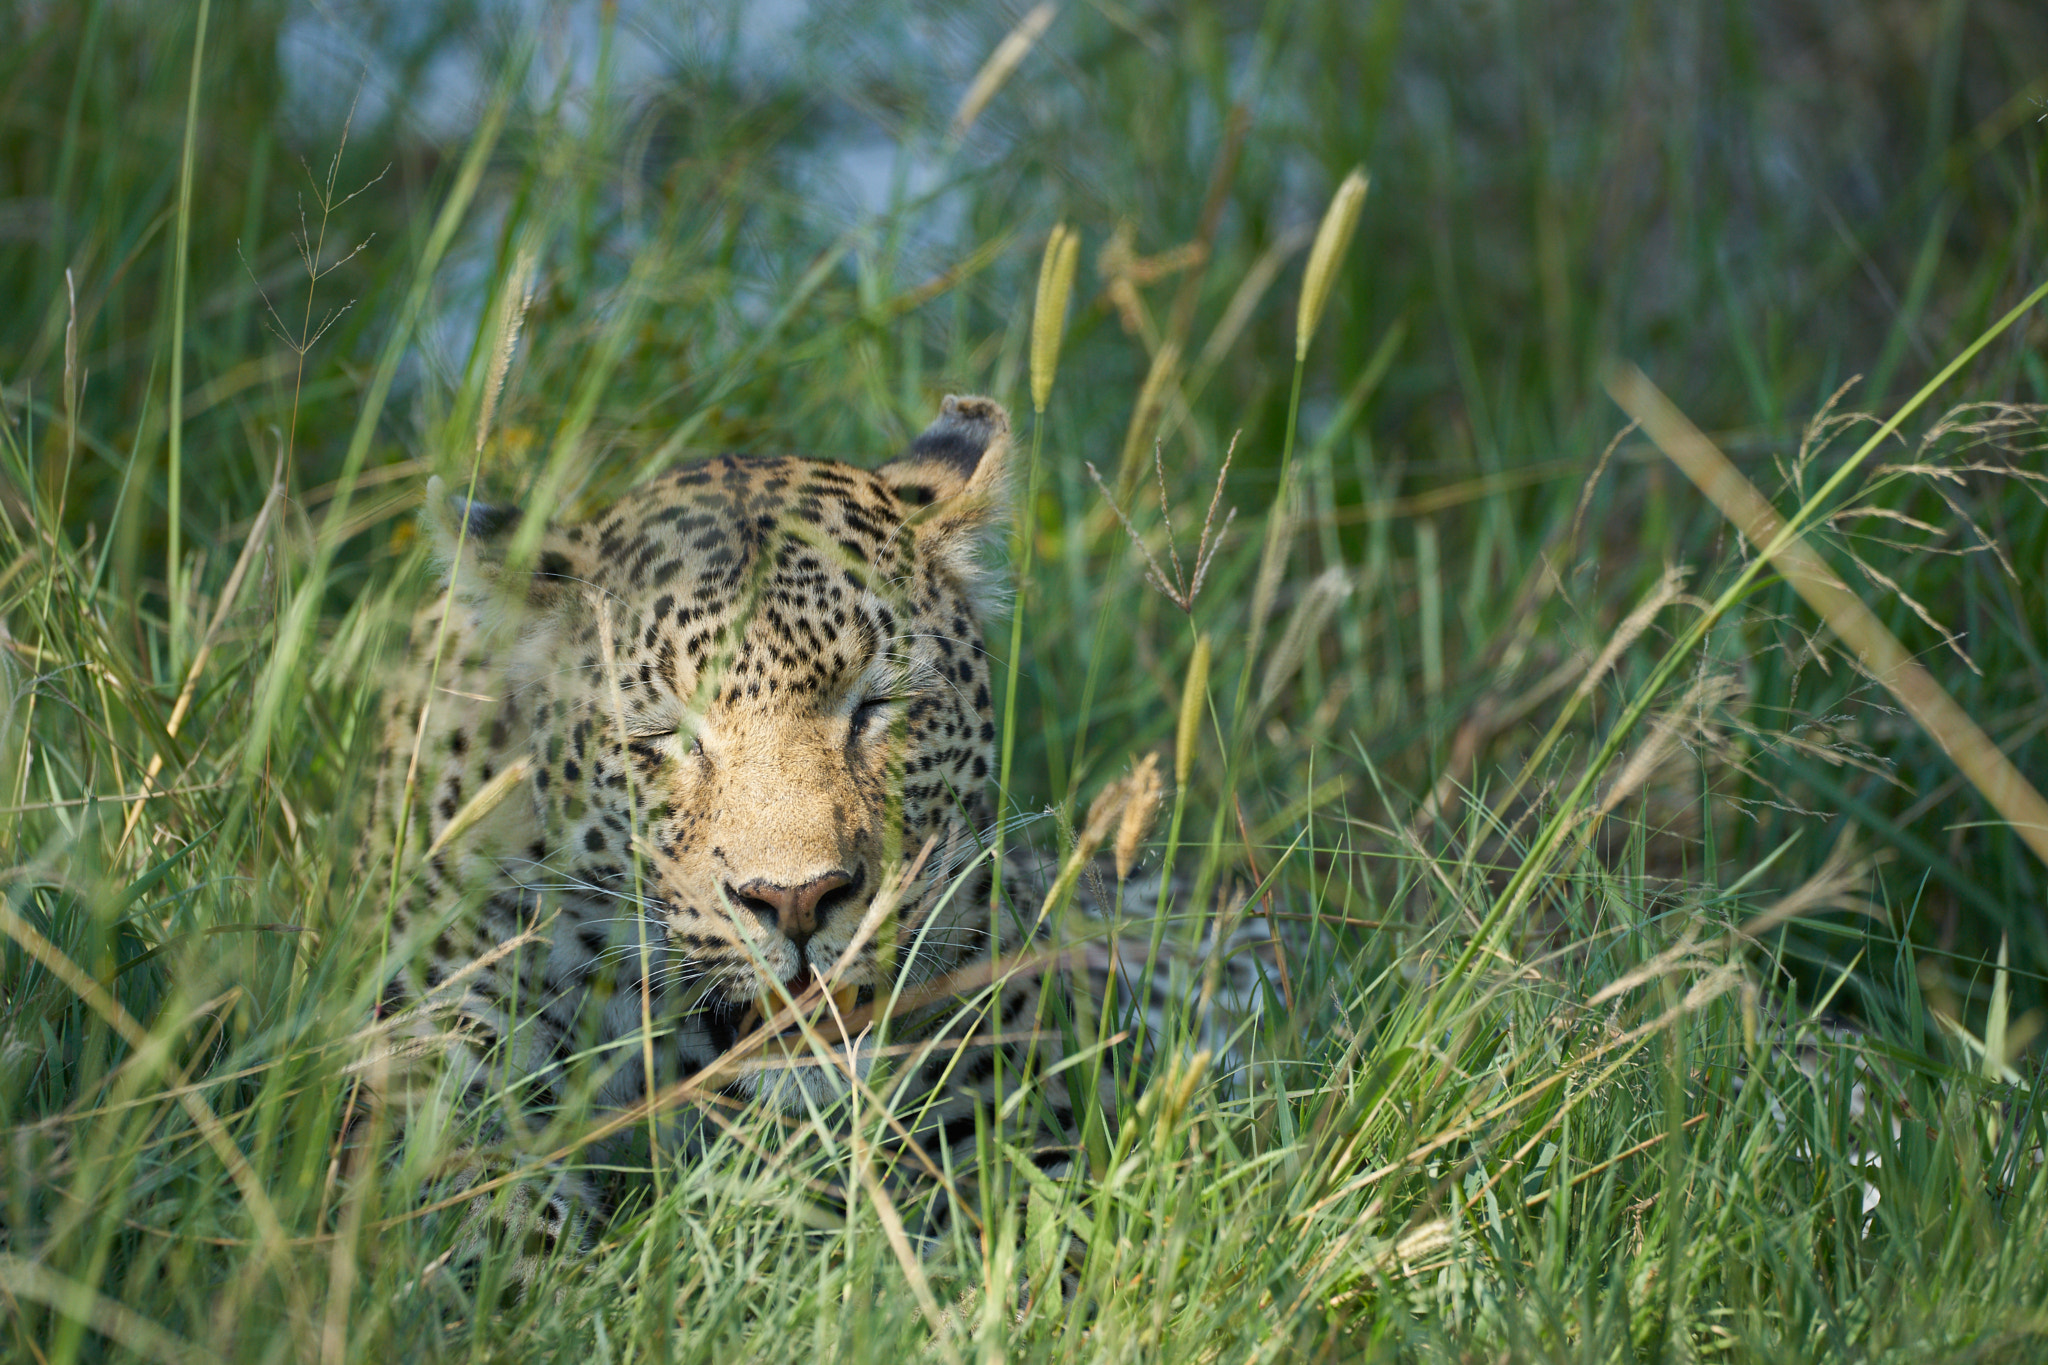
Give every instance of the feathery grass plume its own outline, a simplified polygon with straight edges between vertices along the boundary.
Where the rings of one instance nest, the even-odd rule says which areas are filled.
[[[1047,241],[1038,280],[1030,343],[1030,376],[1034,411],[1043,414],[1052,388],[1064,333],[1065,320],[1078,262],[1079,235],[1062,223],[1055,225]]]
[[[1188,667],[1177,723],[1175,757],[1175,780],[1177,790],[1184,791],[1192,771],[1206,697],[1211,654],[1211,640],[1207,633],[1197,639]]]
[[[1126,880],[1136,860],[1139,845],[1151,831],[1161,803],[1162,786],[1156,753],[1148,752],[1131,774],[1128,798],[1124,806],[1113,843],[1114,859],[1119,881]]]
[[[1191,615],[1207,571],[1237,514],[1236,507],[1230,509],[1221,527],[1214,526],[1214,517],[1234,454],[1237,438],[1234,434],[1216,478],[1212,495],[1193,555],[1193,572],[1190,578],[1179,558],[1159,443],[1155,442],[1155,470],[1158,476],[1159,502],[1168,555],[1173,571],[1170,578],[1091,461],[1083,464],[1133,544],[1148,565],[1146,580],[1184,612]]]
[[[1144,838],[1158,809],[1160,794],[1156,755],[1149,755],[1130,772],[1105,785],[1094,798],[1076,836],[1075,843],[1042,901],[1039,917],[1041,923],[1071,890],[1091,858],[1114,833],[1120,880],[1135,859],[1137,844]]]
[[[1701,672],[1675,707],[1655,719],[1650,731],[1626,759],[1611,785],[1595,804],[1579,809],[1582,838],[1590,842],[1600,822],[1633,796],[1647,788],[1660,769],[1679,752],[1681,746],[1697,747],[1703,744],[1706,718],[1743,694],[1742,681],[1733,675]]]
[[[482,453],[524,321],[532,303],[537,252],[529,245],[522,248],[507,279],[493,326],[490,363],[474,434],[474,448],[478,456]]]
[[[1337,270],[1353,236],[1369,182],[1362,168],[1354,168],[1338,186],[1318,229],[1306,267],[1297,318],[1296,360],[1305,359],[1309,344],[1328,299]]]
[[[2048,802],[1983,730],[1812,547],[1793,522],[1790,526],[1730,460],[1634,366],[1618,368],[1608,380],[1609,393],[1756,549],[1762,559],[1771,563],[1856,655],[1861,666],[1893,695],[1951,758],[1963,775],[2044,863],[2048,863]]]
[[[1083,862],[1105,842],[1116,825],[1130,797],[1129,774],[1114,780],[1101,789],[1091,803],[1076,842],[1074,856]]]
[[[1755,941],[1789,920],[1820,911],[1841,910],[1860,914],[1882,923],[1888,921],[1885,912],[1864,894],[1879,863],[1888,860],[1889,853],[1875,857],[1860,854],[1855,847],[1853,826],[1838,839],[1819,868],[1807,880],[1760,913],[1741,923],[1734,931],[1736,936]]]
[[[1051,23],[1059,8],[1048,0],[1032,9],[995,47],[963,95],[952,120],[950,134],[956,141],[969,130],[987,104],[1007,81]]]

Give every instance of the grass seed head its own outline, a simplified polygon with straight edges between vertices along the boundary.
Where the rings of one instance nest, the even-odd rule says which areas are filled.
[[[1152,830],[1161,804],[1162,783],[1158,770],[1157,753],[1147,753],[1128,778],[1128,794],[1117,829],[1113,847],[1115,864],[1119,881],[1126,880],[1136,860],[1139,845]]]
[[[533,301],[537,253],[531,245],[522,248],[504,285],[493,327],[490,366],[484,388],[474,436],[474,448],[479,457],[483,451],[525,319]]]
[[[1334,283],[1335,273],[1350,244],[1367,190],[1368,178],[1360,168],[1355,168],[1342,180],[1326,211],[1315,238],[1306,268],[1297,321],[1296,362],[1304,358]]]
[[[1079,235],[1062,224],[1055,226],[1047,242],[1039,273],[1031,337],[1030,368],[1034,411],[1043,413],[1049,398],[1058,362],[1067,310],[1078,263]]]
[[[1079,834],[1072,860],[1085,862],[1104,843],[1117,823],[1128,795],[1125,779],[1118,779],[1102,788],[1091,803]]]

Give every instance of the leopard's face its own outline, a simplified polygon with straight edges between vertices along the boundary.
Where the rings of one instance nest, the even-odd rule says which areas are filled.
[[[960,881],[943,874],[970,862],[988,822],[995,730],[982,632],[972,596],[976,546],[998,509],[1008,418],[987,399],[948,399],[944,413],[902,459],[875,471],[810,459],[723,457],[660,477],[588,522],[539,534],[527,573],[510,573],[501,556],[518,542],[517,515],[458,503],[446,535],[465,547],[453,568],[459,586],[469,574],[509,639],[505,700],[487,741],[523,752],[535,829],[513,878],[576,909],[571,928],[554,934],[554,959],[650,953],[672,1006],[698,1016],[712,1049],[728,1047],[759,1008],[837,967],[843,1008],[865,1003],[897,981],[931,979],[988,950],[987,874]],[[930,843],[923,878],[862,936],[859,928],[891,874]]]

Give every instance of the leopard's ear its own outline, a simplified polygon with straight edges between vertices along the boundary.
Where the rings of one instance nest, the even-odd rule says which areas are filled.
[[[516,506],[489,504],[450,492],[442,478],[432,477],[428,483],[425,515],[432,529],[436,557],[459,597],[476,605],[493,605],[509,609],[551,607],[571,595],[576,585],[590,578],[590,557],[579,541],[552,525],[543,526],[531,551],[513,561],[526,513]]]
[[[1000,404],[981,396],[946,396],[936,419],[912,442],[904,454],[876,471],[908,507],[907,521],[916,527],[919,542],[943,554],[971,554],[984,533],[1001,522],[1008,510],[1011,442],[1009,416]]]
[[[907,449],[877,471],[911,509],[932,508],[932,516],[980,515],[983,522],[1001,517],[1010,494],[1010,416],[996,400],[947,394],[933,421]],[[917,516],[921,529],[927,516]]]

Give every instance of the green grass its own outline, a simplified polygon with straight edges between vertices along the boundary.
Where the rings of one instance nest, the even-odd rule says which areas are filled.
[[[2048,1325],[2036,1029],[2048,997],[2044,869],[1780,581],[1756,575],[1722,522],[1603,396],[1601,364],[1634,359],[1789,513],[1812,495],[1881,420],[2042,281],[2048,28],[2023,7],[1951,5],[1911,30],[1806,5],[1678,11],[1593,0],[1581,6],[1068,6],[963,136],[953,106],[1009,23],[909,5],[819,9],[766,66],[707,23],[651,88],[611,80],[635,34],[564,22],[391,25],[385,74],[354,124],[287,98],[280,7],[11,6],[0,67],[0,1161],[0,1342],[23,1360],[760,1359],[2035,1359]],[[984,1208],[905,1265],[870,1187],[876,1115],[799,1132],[735,1111],[715,1152],[637,1184],[597,1250],[521,1299],[432,1269],[452,1235],[421,1162],[349,1169],[334,1141],[375,990],[382,896],[349,878],[379,665],[429,579],[411,519],[427,474],[585,508],[670,462],[715,449],[802,449],[874,463],[901,446],[948,390],[1007,401],[1035,452],[1008,805],[1048,848],[1140,753],[1172,754],[1196,638],[1214,647],[1191,775],[1146,856],[1202,886],[1263,879],[1288,971],[1205,1074],[1181,1035],[1120,1064],[1116,1130],[1068,1182],[1034,1181],[991,1124],[981,1154]],[[2048,398],[2048,321],[2031,312],[1997,337],[1814,513],[1823,553],[2037,785],[2048,785],[2048,517],[2040,410]],[[1290,402],[1305,235],[1353,164],[1374,174],[1359,230]],[[1083,260],[1056,387],[1032,424],[1027,354],[1039,250],[1057,220],[1081,232]],[[1238,511],[1191,612],[1156,591],[1084,462],[1094,462],[1156,557],[1170,517],[1185,562],[1232,442],[1222,502]],[[451,143],[409,125],[448,34],[487,33],[487,104]],[[835,151],[866,137],[902,156],[881,209],[851,214],[819,182]],[[1175,950],[1198,994],[1213,903],[1185,892],[1162,913],[1127,899],[1128,931]],[[535,301],[481,446],[495,316],[531,259]],[[560,44],[593,41],[590,83],[561,84]],[[1805,1025],[1823,1007],[1861,1025],[1846,1045]]]

